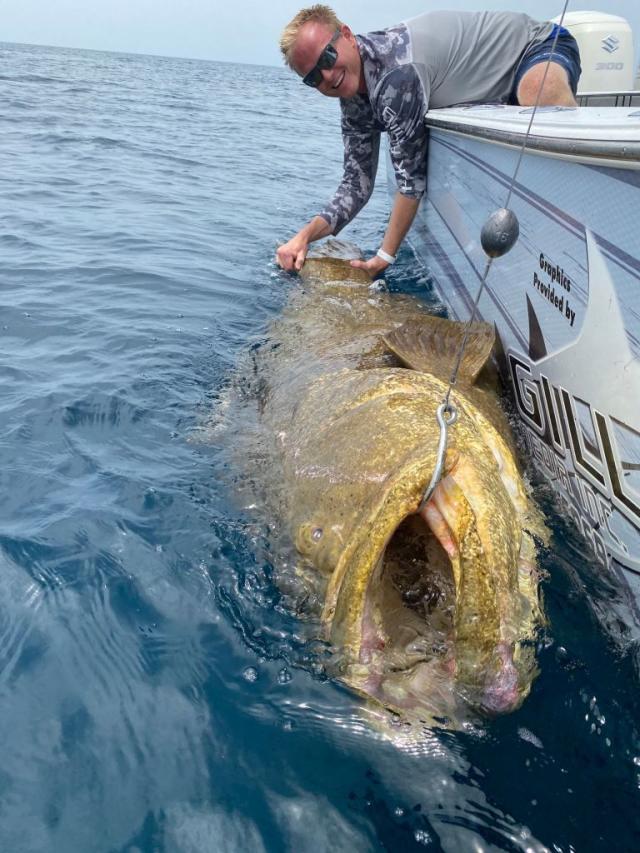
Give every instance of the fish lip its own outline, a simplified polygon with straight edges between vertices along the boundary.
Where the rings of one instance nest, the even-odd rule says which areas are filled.
[[[393,629],[387,634],[389,624],[379,619],[381,598],[385,594],[381,576],[379,585],[373,588],[372,584],[380,572],[386,569],[384,558],[390,543],[404,522],[412,518],[419,518],[414,508],[394,526],[371,572],[365,593],[357,654],[343,671],[343,681],[387,709],[404,717],[418,715],[420,722],[438,727],[453,728],[469,720],[470,705],[463,704],[461,695],[455,690],[455,663],[451,624],[444,633],[437,622],[447,618],[446,607],[451,604],[451,596],[440,602],[428,614],[424,614],[424,631],[415,633],[415,640],[394,642],[399,637]],[[418,616],[409,605],[403,602],[408,612],[408,621],[400,620],[400,633]],[[443,547],[442,554],[447,564],[447,571],[452,571],[451,561]],[[410,650],[413,641],[418,643],[417,653]],[[430,535],[435,539],[435,535],[425,523]],[[386,657],[387,651],[391,651],[391,662]]]
[[[328,584],[321,620],[327,627],[328,638],[337,645],[355,645],[359,642],[362,599],[370,578],[394,533],[405,518],[415,513],[419,502],[419,496],[434,467],[427,460],[417,465],[414,460],[398,471],[393,479],[388,481],[377,495],[375,504],[363,507],[359,521],[356,525],[356,532],[342,551]],[[358,601],[359,611],[354,620],[353,609],[349,605],[355,594]],[[343,630],[341,624],[348,621],[352,623]]]

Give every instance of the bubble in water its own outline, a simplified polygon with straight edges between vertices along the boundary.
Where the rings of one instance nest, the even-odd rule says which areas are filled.
[[[428,832],[424,830],[415,830],[414,837],[417,842],[426,846],[430,844],[432,839]]]
[[[249,666],[243,671],[243,675],[244,679],[250,683],[255,683],[259,677],[258,671],[255,667]]]
[[[535,735],[529,730],[521,726],[518,730],[518,734],[522,740],[527,742],[539,749],[544,749],[542,741]]]
[[[284,666],[278,673],[277,679],[279,684],[283,685],[288,683],[292,680],[292,676],[289,670]]]
[[[399,806],[394,809],[394,815],[397,817],[402,817],[404,814],[404,809]]]

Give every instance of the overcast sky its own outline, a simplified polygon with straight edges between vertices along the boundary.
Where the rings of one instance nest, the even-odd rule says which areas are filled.
[[[260,0],[0,0],[0,39],[8,41],[231,61],[274,65],[281,64],[276,44],[281,29],[306,1]],[[387,26],[428,9],[508,9],[524,11],[539,19],[551,18],[561,12],[564,0],[435,0],[338,0],[331,4],[340,17],[358,33]],[[579,0],[570,0],[569,10],[589,8],[621,15],[631,22],[635,34],[636,56],[640,47],[640,0],[600,0],[595,4]]]

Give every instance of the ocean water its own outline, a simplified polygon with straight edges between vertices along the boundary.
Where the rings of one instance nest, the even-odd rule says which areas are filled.
[[[337,105],[305,89],[283,69],[3,44],[1,53],[0,220],[0,477],[0,850],[57,852],[224,851],[632,851],[640,848],[640,731],[636,648],[611,607],[625,596],[590,563],[578,535],[554,519],[552,502],[540,487],[537,495],[555,527],[552,545],[542,556],[548,627],[539,645],[540,675],[522,709],[470,732],[432,732],[410,747],[385,740],[370,723],[359,699],[324,674],[321,649],[282,606],[254,528],[230,495],[229,457],[213,442],[195,441],[243,352],[262,336],[296,282],[273,267],[274,247],[323,204],[339,178],[341,157]],[[369,251],[378,246],[388,206],[381,179],[373,200],[345,234]],[[388,284],[435,304],[427,277],[406,246]]]

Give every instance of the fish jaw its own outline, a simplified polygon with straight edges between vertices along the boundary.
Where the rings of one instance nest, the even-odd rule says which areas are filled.
[[[385,550],[401,523],[417,511],[421,489],[431,474],[409,466],[381,499],[379,506],[344,553],[330,582],[323,615],[333,644],[345,650],[350,662],[345,680],[386,705],[404,710],[426,703],[434,716],[461,717],[461,705],[492,714],[506,713],[518,707],[526,696],[536,672],[531,643],[541,619],[531,561],[531,543],[524,532],[519,500],[514,503],[493,456],[477,457],[451,452],[447,458],[447,473],[420,514],[450,562],[455,588],[455,609],[452,640],[443,655],[413,664],[402,677],[385,678],[387,645],[380,602],[376,602],[375,588],[381,584]]]

